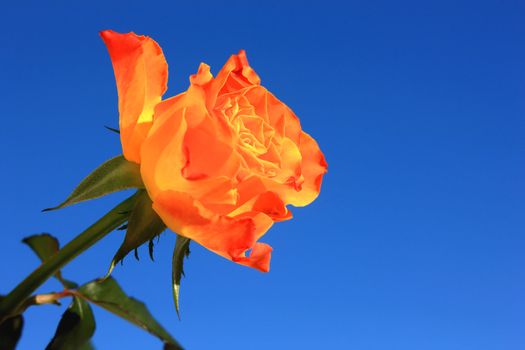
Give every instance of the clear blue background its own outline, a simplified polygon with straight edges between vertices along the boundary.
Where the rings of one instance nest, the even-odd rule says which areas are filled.
[[[311,206],[294,210],[295,220],[276,225],[263,239],[274,247],[271,273],[263,274],[227,261],[194,244],[181,291],[182,322],[177,319],[171,300],[170,273],[174,234],[164,233],[155,251],[156,261],[151,263],[143,247],[140,263],[130,257],[113,272],[128,293],[146,302],[154,315],[189,349],[449,349],[525,349],[525,68],[525,3],[521,1],[266,1],[233,1],[97,2],[77,6],[65,1],[3,3],[0,16],[1,185],[1,208],[0,289],[4,294],[39,264],[35,256],[19,241],[26,235],[49,230],[65,243],[123,198],[124,193],[49,214],[39,210],[59,202],[90,170],[121,151],[118,137],[102,127],[118,125],[117,98],[111,62],[97,31],[108,28],[147,34],[159,41],[170,65],[168,97],[183,90],[201,61],[206,61],[216,73],[229,56],[244,47],[263,84],[295,110],[305,129],[317,138],[330,164],[320,197]],[[158,339],[97,308],[98,327],[94,340],[98,349],[161,349]],[[117,231],[64,269],[66,277],[82,282],[103,275],[124,234]],[[42,349],[50,338],[64,308],[46,306],[29,310],[20,349]],[[59,285],[51,280],[40,291],[59,290]]]

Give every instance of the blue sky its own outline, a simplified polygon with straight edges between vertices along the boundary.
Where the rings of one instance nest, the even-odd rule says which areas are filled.
[[[102,162],[121,152],[118,138],[102,126],[118,126],[117,97],[111,63],[97,31],[107,29],[148,34],[161,44],[170,66],[168,97],[183,90],[202,60],[216,73],[228,57],[243,47],[266,87],[295,110],[305,130],[315,136],[330,163],[320,198],[309,207],[294,209],[294,220],[274,226],[264,239],[274,247],[271,273],[263,274],[227,261],[194,244],[181,291],[182,321],[178,321],[171,299],[170,274],[174,235],[168,232],[161,237],[152,263],[143,248],[140,263],[130,257],[113,272],[126,291],[147,303],[153,314],[189,349],[316,349],[320,348],[421,350],[518,349],[525,348],[525,220],[525,136],[524,1],[268,1],[261,2],[175,1],[141,3],[136,1],[92,2],[74,5],[69,2],[11,2],[1,7],[0,99],[2,103],[0,142],[2,153],[2,244],[0,252],[0,292],[4,294],[39,264],[35,256],[19,242],[24,236],[48,230],[65,243],[121,200],[125,193],[50,213],[39,212],[63,199],[79,180]],[[161,349],[159,340],[102,310],[95,309],[98,325],[94,340],[97,348]],[[66,277],[81,282],[103,275],[123,236],[120,232],[112,234],[65,269]],[[41,349],[51,337],[64,308],[47,306],[28,310],[20,349]],[[59,290],[58,284],[51,280],[40,291]]]

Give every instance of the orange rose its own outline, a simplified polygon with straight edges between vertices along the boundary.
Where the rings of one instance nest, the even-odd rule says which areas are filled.
[[[161,101],[167,82],[167,64],[159,46],[149,37],[105,31],[101,34],[109,50],[115,72],[119,97],[121,139],[124,155],[128,160],[140,163],[142,177],[154,209],[170,229],[197,242],[212,251],[232,261],[264,271],[268,271],[272,247],[258,241],[275,222],[290,219],[292,215],[285,205],[304,206],[312,202],[318,195],[327,164],[315,140],[303,131],[297,117],[290,109],[261,85],[259,77],[249,65],[244,51],[232,55],[214,79],[207,64],[201,63],[197,74],[191,76],[189,90],[174,97]]]

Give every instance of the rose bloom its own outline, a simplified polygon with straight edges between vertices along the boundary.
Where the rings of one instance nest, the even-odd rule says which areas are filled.
[[[207,64],[201,63],[197,73],[191,76],[189,88],[179,95],[161,100],[167,88],[168,67],[161,49],[155,41],[146,36],[138,36],[133,33],[121,34],[111,31],[102,31],[101,35],[109,51],[115,74],[119,99],[121,141],[125,159],[140,164],[141,174],[155,211],[171,230],[232,261],[268,272],[272,248],[258,241],[275,222],[287,220],[293,217],[286,205],[304,206],[310,203],[318,196],[327,164],[315,140],[301,129],[299,120],[293,111],[260,84],[260,78],[249,65],[244,51],[232,55],[214,79]]]

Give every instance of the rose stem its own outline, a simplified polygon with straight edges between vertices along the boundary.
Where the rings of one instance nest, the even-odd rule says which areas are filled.
[[[127,221],[128,217],[125,213],[129,212],[132,209],[135,195],[134,194],[115,207],[96,222],[67,244],[48,260],[46,261],[36,269],[12,290],[8,295],[4,297],[0,303],[0,324],[6,319],[17,314],[18,310],[25,300],[41,285],[61,268],[101,239]]]

